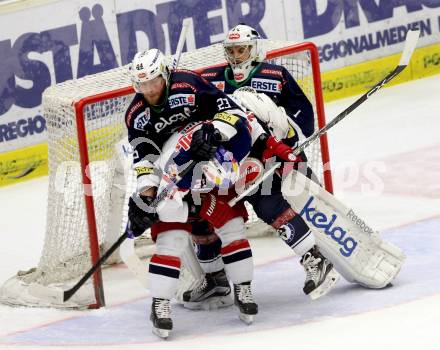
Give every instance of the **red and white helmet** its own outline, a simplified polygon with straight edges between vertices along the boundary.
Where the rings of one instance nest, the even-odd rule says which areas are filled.
[[[145,82],[152,80],[160,75],[167,81],[169,71],[167,65],[167,59],[160,50],[154,48],[146,51],[136,53],[129,68],[131,80],[133,84],[134,88],[137,93],[141,92],[139,84]]]
[[[229,31],[226,38],[223,42],[225,57],[232,69],[234,74],[234,81],[240,82],[247,79],[252,69],[252,63],[262,61],[263,57],[261,51],[258,46],[258,40],[261,37],[255,29],[247,25],[239,24]],[[249,50],[245,54],[249,53],[249,57],[243,60],[239,60],[228,52],[228,48],[232,47],[245,47]]]
[[[240,171],[239,165],[237,161],[234,157],[232,152],[228,151],[221,146],[219,146],[215,154],[214,158],[202,166],[202,169],[209,187],[214,188],[227,189],[234,185],[237,180],[239,179]]]

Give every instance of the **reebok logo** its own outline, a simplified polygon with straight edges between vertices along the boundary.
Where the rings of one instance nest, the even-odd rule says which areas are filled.
[[[366,233],[371,234],[373,233],[373,230],[361,219],[356,215],[352,209],[350,209],[346,216],[351,219],[351,221],[355,223],[360,229]]]

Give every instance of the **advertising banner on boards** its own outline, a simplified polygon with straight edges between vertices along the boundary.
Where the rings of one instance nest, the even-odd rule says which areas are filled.
[[[41,107],[42,93],[50,85],[96,73],[128,64],[138,50],[156,47],[167,53],[175,52],[183,18],[191,18],[191,24],[184,50],[191,50],[222,41],[229,29],[238,23],[243,22],[257,29],[263,38],[290,40],[295,42],[312,41],[319,47],[321,70],[325,72],[397,53],[402,49],[406,31],[410,28],[420,28],[421,36],[418,47],[440,44],[440,0],[292,0],[180,0],[176,1],[158,0],[62,0],[18,1],[13,8],[0,5],[0,154],[27,146],[45,142],[45,122]],[[426,65],[440,66],[440,56],[431,55]]]

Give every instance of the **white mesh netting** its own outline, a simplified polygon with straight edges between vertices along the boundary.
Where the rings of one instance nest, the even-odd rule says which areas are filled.
[[[46,233],[43,250],[37,267],[29,271],[20,273],[6,282],[0,290],[0,302],[16,305],[61,306],[74,307],[76,302],[80,303],[85,301],[74,301],[67,305],[53,305],[49,302],[39,301],[25,288],[30,284],[35,283],[43,285],[63,285],[68,281],[77,281],[91,266],[88,227],[80,165],[80,160],[74,102],[86,97],[102,94],[102,98],[96,103],[86,105],[84,110],[87,142],[90,163],[89,172],[93,184],[92,189],[100,250],[104,251],[117,239],[125,225],[126,217],[124,208],[130,191],[131,175],[120,166],[115,144],[126,136],[124,121],[125,111],[133,96],[132,94],[111,98],[104,96],[110,91],[125,88],[131,84],[126,66],[58,84],[47,89],[43,97],[44,114],[47,122],[49,153],[49,183]],[[300,85],[314,106],[316,119],[316,105],[309,51],[299,51],[293,48],[289,53],[270,61],[285,66]],[[195,69],[224,62],[222,44],[216,44],[190,52],[182,54],[178,68]],[[322,176],[322,165],[319,142],[306,151],[311,166],[315,173]],[[291,42],[261,40],[260,44],[265,52],[295,44]],[[248,230],[254,236],[263,231],[267,231],[267,226],[257,221],[251,213],[251,224]],[[148,242],[148,238],[143,238],[143,242]]]

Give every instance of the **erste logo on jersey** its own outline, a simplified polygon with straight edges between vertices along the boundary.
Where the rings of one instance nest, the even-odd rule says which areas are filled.
[[[211,83],[218,89],[222,91],[224,91],[225,87],[225,85],[224,81],[212,81]]]
[[[183,106],[194,106],[195,104],[195,95],[193,94],[175,94],[177,95],[173,95],[169,98],[169,102],[170,108],[175,108]]]
[[[282,89],[282,85],[280,81],[279,80],[267,79],[257,78],[253,78],[251,82],[251,87],[259,91],[278,93],[280,93]]]
[[[145,126],[147,125],[150,119],[150,108],[146,108],[145,111],[142,112],[135,118],[134,123],[134,128],[140,130],[144,131]]]

